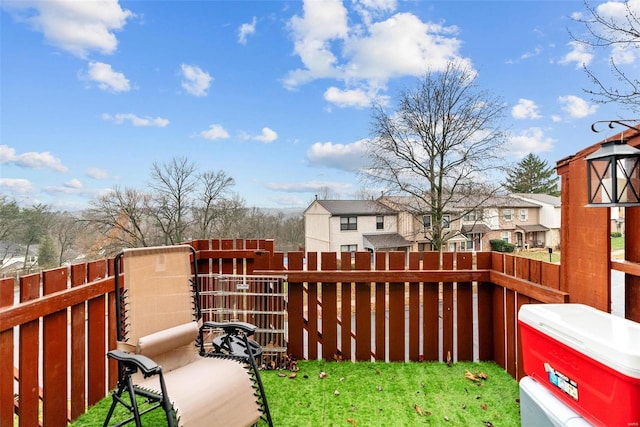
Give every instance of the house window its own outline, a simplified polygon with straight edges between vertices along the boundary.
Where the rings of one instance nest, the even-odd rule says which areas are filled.
[[[520,209],[519,214],[520,221],[526,221],[528,217],[528,210],[526,209]]]
[[[460,243],[460,249],[463,251],[470,251],[474,250],[474,241],[468,234],[464,236],[468,239],[465,241]]]
[[[430,215],[424,215],[423,217],[423,221],[424,229],[425,231],[433,229],[432,228],[432,216]],[[442,222],[441,220],[442,228],[445,229],[449,229],[450,227],[450,223],[451,219],[449,214],[447,214],[442,216]]]
[[[423,215],[423,222],[424,230],[431,230],[432,226],[432,219],[431,215]]]
[[[501,234],[502,240],[503,240],[508,243],[510,242],[510,232],[506,231],[503,231]]]
[[[442,228],[445,229],[449,229],[450,227],[450,219],[451,221],[450,215],[443,215],[442,218]]]
[[[357,217],[355,216],[342,216],[344,217],[340,217],[340,229],[343,230],[357,230]]]
[[[340,247],[340,251],[343,252],[352,252],[352,253],[357,251],[357,244],[353,244],[351,245],[341,245]]]
[[[513,214],[512,209],[504,209],[503,214],[505,222],[506,221],[510,221],[512,220],[512,216]]]
[[[382,216],[377,216],[376,219],[376,229],[379,230],[383,230],[384,228],[384,217]]]
[[[478,221],[482,219],[482,212],[478,210],[474,210],[464,215],[463,220],[467,222]]]

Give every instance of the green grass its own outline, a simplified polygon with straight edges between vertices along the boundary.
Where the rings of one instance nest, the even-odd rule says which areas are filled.
[[[615,237],[611,238],[611,250],[614,251],[619,250],[623,250],[624,248],[624,236],[620,236],[622,237]]]
[[[515,253],[515,255],[519,256],[543,261],[548,262],[550,261],[548,250],[532,250],[530,251],[523,251]],[[560,263],[560,251],[555,251],[551,254],[551,263]]]
[[[74,421],[71,425],[73,427],[91,427],[102,426],[107,414],[112,401],[111,395],[108,395],[91,408],[84,414]],[[165,413],[161,408],[159,408],[141,416],[142,425],[151,427],[167,425]],[[122,405],[117,405],[113,416],[110,421],[111,425],[124,420],[131,415],[126,411]],[[140,398],[137,401],[140,411],[142,411],[150,406],[144,399]],[[128,393],[125,393],[124,398],[129,402]],[[126,425],[135,426],[133,422]]]
[[[277,372],[267,371],[262,374],[275,426],[313,427],[318,426],[408,426],[425,425],[460,426],[487,425],[487,421],[496,426],[516,426],[520,424],[517,382],[502,369],[493,363],[458,363],[450,367],[441,363],[365,363],[306,361],[300,363],[296,378],[279,377]],[[474,374],[481,371],[488,375],[488,379],[475,382],[464,377],[467,370]],[[328,376],[321,380],[318,375],[323,370]],[[421,416],[416,408],[416,404],[421,409]]]
[[[450,367],[442,363],[387,363],[300,361],[296,378],[290,379],[288,371],[265,371],[261,373],[275,427],[372,426],[516,426],[520,425],[518,383],[496,364],[488,362],[478,363],[457,363]],[[79,427],[100,425],[108,409],[110,398],[106,398],[75,423],[73,427]],[[144,426],[166,425],[160,411],[145,416]],[[476,375],[480,371],[487,374],[487,379],[475,382],[465,377],[466,370]],[[321,380],[319,376],[320,372],[326,372],[327,376]]]

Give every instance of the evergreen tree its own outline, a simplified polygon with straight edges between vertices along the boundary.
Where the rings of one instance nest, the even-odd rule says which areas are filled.
[[[42,268],[46,269],[49,268],[56,267],[56,251],[53,240],[50,236],[46,235],[41,242],[38,249],[38,265]]]
[[[508,172],[507,180],[504,184],[505,188],[511,192],[516,193],[526,193],[547,194],[559,197],[560,193],[558,186],[559,177],[555,175],[555,171],[553,167],[549,166],[547,162],[540,159],[537,155],[530,153],[519,162],[513,169]]]

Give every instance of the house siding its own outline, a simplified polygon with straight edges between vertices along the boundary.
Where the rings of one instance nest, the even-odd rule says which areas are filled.
[[[341,213],[333,214],[326,209],[319,201],[314,201],[307,209],[304,214],[305,222],[305,251],[310,252],[340,252],[342,247],[346,245],[355,245],[358,251],[365,251],[363,234],[390,233],[398,233],[398,219],[396,213],[378,212],[374,209],[368,213],[355,212],[351,214],[341,210]],[[341,230],[341,219],[345,216],[357,216],[357,230]],[[379,216],[383,217],[384,229],[377,229],[377,220]],[[344,201],[347,206],[349,201]],[[333,200],[333,204],[338,203]]]
[[[421,219],[402,209],[402,205],[391,199],[382,198],[378,201],[388,208],[393,214],[372,208],[374,201],[330,201],[325,204],[336,211],[332,212],[321,205],[321,201],[315,201],[305,212],[305,247],[308,252],[339,252],[344,245],[355,245],[358,251],[364,250],[363,234],[390,233],[397,233],[409,242],[411,251],[431,250],[430,244]],[[480,208],[482,217],[475,221],[467,221],[457,216],[467,208],[452,208],[451,215],[450,229],[455,235],[445,245],[444,250],[490,250],[490,239],[503,239],[503,233],[508,233],[509,241],[523,248],[532,247],[558,247],[560,243],[560,199],[548,197],[543,201],[519,196],[499,196],[494,206]],[[357,216],[357,230],[341,230],[340,216]],[[491,230],[481,233],[463,235],[461,231],[463,226],[470,227],[481,224],[485,225]],[[544,225],[549,231],[527,232],[517,226]],[[376,217],[380,215],[384,216],[384,230],[376,229]],[[505,209],[511,209],[511,220],[505,220]],[[521,219],[521,209],[526,210],[526,218]],[[468,237],[473,237],[473,247],[468,244]],[[349,213],[350,206],[355,210]],[[546,200],[555,201],[548,204]]]

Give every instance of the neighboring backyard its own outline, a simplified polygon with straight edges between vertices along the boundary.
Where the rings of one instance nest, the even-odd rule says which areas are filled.
[[[543,261],[556,263],[560,263],[560,250],[554,250],[550,257],[548,249],[536,249],[532,250],[518,252],[517,255],[520,256]],[[624,244],[624,236],[611,238],[611,258],[623,258]]]

